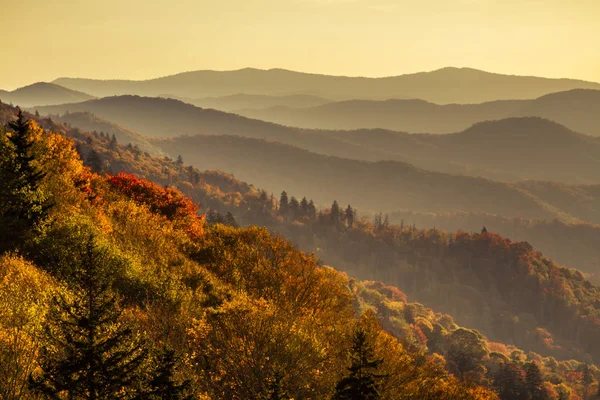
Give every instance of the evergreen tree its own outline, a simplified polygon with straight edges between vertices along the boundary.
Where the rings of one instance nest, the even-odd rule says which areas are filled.
[[[113,151],[116,151],[117,149],[117,140],[115,134],[113,134],[110,141],[109,145],[109,149]]]
[[[288,196],[285,190],[281,194],[279,205],[279,214],[285,216],[287,215],[289,209]]]
[[[41,185],[46,175],[38,163],[38,154],[36,154],[36,142],[41,139],[42,132],[35,122],[26,120],[23,114],[19,109],[17,120],[8,124],[9,132],[0,132],[0,251],[12,248],[20,243],[33,227],[45,218],[52,203],[41,189]]]
[[[299,217],[300,213],[300,205],[298,201],[295,197],[292,196],[289,202],[289,212],[290,212],[293,219],[297,219]]]
[[[525,365],[525,385],[528,393],[531,400],[545,400],[548,398],[544,390],[543,383],[543,377],[539,367],[536,362],[530,362]]]
[[[497,392],[502,400],[527,400],[528,396],[526,382],[524,382],[521,368],[515,362],[507,361],[506,363],[502,364],[494,375],[493,380],[493,384]]]
[[[92,171],[96,173],[100,173],[104,172],[104,162],[98,152],[92,149],[88,154],[87,159],[87,164],[91,169]]]
[[[340,222],[341,216],[340,208],[338,203],[335,199],[330,210],[330,214],[331,220],[333,225],[338,226]]]
[[[355,216],[354,211],[351,206],[349,203],[345,211],[345,217],[347,224],[348,228],[352,228],[353,227],[354,219]]]
[[[174,350],[164,348],[160,355],[156,363],[157,367],[152,376],[149,383],[149,390],[137,397],[141,400],[143,399],[154,400],[189,400],[193,399],[191,392],[192,380],[185,380],[179,384],[174,376],[178,361]]]
[[[179,167],[183,166],[184,162],[182,157],[183,156],[179,155],[177,157],[176,163]]]
[[[317,212],[316,207],[312,199],[309,201],[308,208],[309,212],[308,213],[309,217],[311,220],[315,220],[317,216]]]
[[[300,210],[302,217],[310,216],[309,215],[309,204],[306,197],[303,197],[301,201],[300,202]]]
[[[111,288],[119,265],[109,254],[107,250],[97,245],[94,236],[90,235],[84,242],[73,246],[73,262],[69,279],[74,290],[72,296],[61,294],[54,297],[48,317],[46,329],[46,343],[41,352],[40,373],[30,377],[30,388],[36,392],[53,399],[65,398],[74,399],[110,399],[129,398],[137,391],[133,388],[143,386],[138,371],[141,364],[145,361],[147,353],[135,336],[132,330],[119,323],[120,311],[117,297]]]
[[[228,211],[225,216],[223,220],[223,223],[230,226],[235,227],[239,227],[239,226],[232,213]]]
[[[358,328],[355,332],[353,340],[353,345],[350,352],[351,360],[351,365],[349,368],[349,375],[338,382],[336,386],[336,391],[333,400],[372,400],[381,398],[378,388],[377,380],[383,377],[375,373],[383,360],[374,359],[374,352],[373,345],[368,342],[367,334],[364,329]]]

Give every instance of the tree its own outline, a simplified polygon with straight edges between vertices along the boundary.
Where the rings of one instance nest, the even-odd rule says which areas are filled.
[[[354,219],[354,211],[349,203],[345,211],[345,220],[346,218],[348,228],[352,228],[353,227]]]
[[[176,164],[180,167],[183,166],[184,162],[182,156],[180,155],[178,155],[176,160]]]
[[[281,194],[280,198],[279,207],[279,214],[285,216],[286,216],[289,208],[288,197],[288,196],[285,190]]]
[[[364,329],[359,327],[355,331],[353,339],[353,344],[350,352],[351,362],[349,369],[349,375],[338,382],[336,386],[336,391],[334,396],[334,400],[369,400],[381,398],[378,388],[377,380],[382,376],[375,373],[383,361],[380,359],[374,359],[374,349],[372,344],[368,342],[367,333]]]
[[[493,384],[501,399],[506,400],[526,400],[528,397],[526,384],[523,378],[523,371],[516,362],[507,361],[500,365],[493,378]]]
[[[330,211],[330,217],[333,225],[338,226],[341,218],[341,214],[339,205],[336,199],[333,201]]]
[[[300,211],[300,205],[297,199],[293,196],[292,196],[289,202],[289,210],[291,214],[293,219],[297,219],[299,217]]]
[[[104,172],[104,163],[99,153],[96,151],[92,149],[88,154],[87,159],[87,163],[93,172],[97,173],[101,173]]]
[[[543,385],[544,382],[542,374],[538,365],[534,362],[530,362],[525,365],[525,385],[528,393],[531,400],[543,400],[547,399],[546,393],[545,393]]]
[[[192,380],[185,380],[179,384],[174,376],[178,361],[174,350],[165,348],[158,357],[157,363],[157,367],[152,376],[149,383],[149,390],[141,395],[139,399],[162,400],[189,400],[193,399],[191,392]]]
[[[228,211],[225,216],[223,222],[226,226],[227,225],[234,227],[239,227],[239,226],[233,215],[230,211]]]
[[[117,140],[115,134],[113,134],[110,141],[109,145],[109,149],[113,151],[116,151],[117,149]]]
[[[127,398],[136,392],[134,385],[144,385],[137,373],[140,367],[147,357],[147,353],[130,328],[126,327],[119,322],[120,312],[117,296],[112,289],[114,279],[119,265],[109,253],[107,249],[98,245],[94,237],[91,233],[83,242],[74,245],[73,262],[70,278],[74,291],[72,296],[61,293],[54,297],[48,317],[45,344],[42,348],[40,365],[41,373],[30,376],[30,386],[32,390],[53,399],[63,398],[102,399],[112,399]]]
[[[306,197],[305,198],[304,196],[300,202],[300,210],[302,214],[302,217],[305,217],[309,215],[309,205],[308,201]]]
[[[308,214],[311,220],[315,220],[317,216],[317,212],[316,207],[312,199],[309,202],[308,206],[308,210],[309,210]]]
[[[42,136],[42,130],[35,122],[26,120],[23,114],[19,109],[17,120],[8,124],[9,131],[0,135],[0,251],[12,248],[19,244],[33,227],[44,219],[52,205],[47,195],[42,191],[41,186],[46,175],[40,164],[38,145]]]

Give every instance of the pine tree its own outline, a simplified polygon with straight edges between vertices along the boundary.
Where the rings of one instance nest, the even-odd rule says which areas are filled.
[[[26,120],[23,114],[19,109],[17,120],[8,124],[9,131],[0,135],[0,251],[10,249],[21,243],[30,230],[45,218],[52,204],[48,197],[40,188],[46,174],[38,164],[38,154],[36,154],[36,144],[40,139],[42,132],[35,122]]]
[[[139,399],[158,400],[189,400],[193,399],[191,392],[192,380],[185,380],[179,384],[174,376],[178,361],[174,350],[164,348],[160,355],[156,363],[157,367],[152,376],[149,383],[149,389],[138,397]]]
[[[100,173],[104,172],[104,163],[99,153],[93,149],[88,153],[86,162],[93,172],[97,173],[101,174]]]
[[[279,205],[279,214],[285,216],[287,215],[289,209],[288,196],[285,190],[281,194]]]
[[[115,134],[113,134],[110,141],[109,145],[109,149],[113,151],[116,151],[117,149],[117,145],[118,143]]]
[[[300,205],[298,201],[295,197],[292,196],[289,202],[289,210],[293,219],[297,219],[300,214]]]
[[[312,199],[309,201],[308,208],[309,212],[308,213],[309,217],[311,220],[315,220],[317,216],[317,212],[316,207]]]
[[[338,382],[336,386],[336,391],[333,400],[372,400],[381,398],[378,388],[377,380],[383,376],[376,374],[377,369],[383,361],[379,359],[374,359],[374,350],[372,345],[368,341],[367,334],[364,329],[358,328],[355,332],[353,340],[353,345],[350,352],[351,360],[351,365],[349,369],[349,375]]]
[[[129,398],[135,391],[134,387],[143,385],[138,374],[139,367],[146,359],[147,353],[135,336],[132,330],[119,323],[120,311],[117,297],[112,289],[114,278],[118,265],[111,257],[106,249],[97,245],[94,236],[90,235],[83,243],[74,246],[73,263],[69,279],[74,290],[73,297],[62,294],[55,296],[49,313],[46,329],[46,345],[42,348],[40,365],[41,373],[30,377],[30,386],[32,390],[49,398],[108,399]]]
[[[225,216],[223,222],[225,224],[229,226],[235,227],[239,227],[239,226],[232,213],[228,211]]]
[[[333,225],[338,226],[340,221],[341,214],[339,205],[336,199],[333,201],[330,211],[330,215],[331,219]]]
[[[184,165],[184,163],[183,159],[181,155],[178,155],[177,157],[176,164],[180,167]]]
[[[530,362],[525,365],[525,386],[531,400],[544,400],[548,398],[544,390],[543,383],[544,382],[542,374],[538,365],[534,362]]]
[[[354,211],[349,203],[345,211],[345,220],[346,218],[348,228],[352,228],[353,227],[354,219],[354,215],[355,217]]]
[[[306,197],[305,198],[304,196],[300,202],[300,210],[303,218],[304,217],[309,216],[309,205],[308,201]]]

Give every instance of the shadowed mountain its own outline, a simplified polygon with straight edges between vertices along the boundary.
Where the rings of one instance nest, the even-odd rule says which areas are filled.
[[[145,136],[116,124],[102,119],[89,112],[75,112],[71,113],[66,113],[61,116],[53,116],[54,121],[62,122],[89,132],[101,133],[108,137],[114,135],[118,142],[124,145],[130,144],[138,147],[143,151],[147,152],[152,155],[159,156],[164,156],[164,153],[158,148],[149,142]]]
[[[114,95],[133,94],[148,96],[157,96],[167,93],[173,96],[191,98],[234,95],[240,93],[276,96],[298,93],[308,94],[337,100],[360,99],[418,98],[437,103],[476,103],[501,99],[532,99],[549,93],[579,88],[600,89],[600,83],[568,79],[556,79],[496,74],[468,68],[457,68],[449,67],[433,71],[380,78],[348,77],[303,73],[280,69],[262,70],[249,68],[233,71],[196,71],[143,81],[119,80],[102,80],[71,78],[58,78],[54,83],[101,97]]]
[[[170,137],[183,135],[214,134],[236,135],[258,138],[290,144],[313,152],[345,158],[369,161],[391,160],[406,162],[428,170],[484,177],[495,180],[514,181],[522,179],[549,180],[581,184],[600,183],[600,139],[576,133],[558,124],[539,118],[513,118],[497,121],[479,123],[460,133],[443,135],[411,134],[382,130],[331,131],[293,128],[238,116],[219,111],[202,109],[173,99],[162,99],[131,96],[120,96],[89,101],[81,103],[39,108],[40,112],[52,114],[79,111],[88,111],[99,117],[150,137]]]
[[[178,98],[175,96],[164,95],[159,97],[170,98],[174,98],[202,108],[208,108],[231,112],[242,109],[262,109],[274,107],[299,108],[311,107],[323,105],[331,102],[331,100],[316,96],[298,94],[283,96],[252,95],[248,94],[236,94],[236,95],[217,97],[209,97],[196,99],[186,98]]]
[[[281,106],[264,109],[251,109],[235,111],[241,115],[290,126],[315,129],[349,129],[380,128],[400,131],[438,133],[446,133],[460,131],[478,122],[518,116],[538,116],[558,122],[576,131],[600,137],[600,90],[589,90],[577,89],[569,91],[550,94],[533,100],[514,100],[496,101],[477,104],[459,104],[439,105],[420,100],[388,100],[384,101],[352,100],[299,109]]]
[[[325,204],[335,198],[343,199],[362,209],[387,211],[405,208],[417,211],[438,212],[453,212],[458,211],[485,212],[504,215],[523,215],[529,217],[567,217],[557,209],[552,209],[531,194],[510,184],[499,183],[481,178],[459,176],[422,170],[405,163],[385,161],[374,163],[321,155],[291,146],[262,140],[223,135],[219,136],[198,135],[191,137],[182,137],[155,141],[156,145],[173,156],[181,155],[183,159],[201,169],[212,168],[230,172],[240,179],[253,182],[258,186],[277,192],[284,190],[310,195],[317,203]]]
[[[40,82],[31,85],[19,88],[13,91],[0,91],[0,99],[5,103],[12,103],[24,107],[28,107],[80,102],[93,99],[93,96],[57,85],[52,83]]]

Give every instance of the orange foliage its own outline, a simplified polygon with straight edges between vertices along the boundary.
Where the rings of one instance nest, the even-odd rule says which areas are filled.
[[[118,191],[128,197],[137,202],[148,206],[152,212],[162,215],[171,221],[182,222],[187,233],[193,238],[197,238],[203,235],[204,231],[204,216],[198,216],[199,205],[195,203],[188,197],[184,195],[176,189],[168,187],[164,188],[152,182],[138,178],[132,174],[120,173],[116,175],[109,175],[106,179],[109,184]]]

